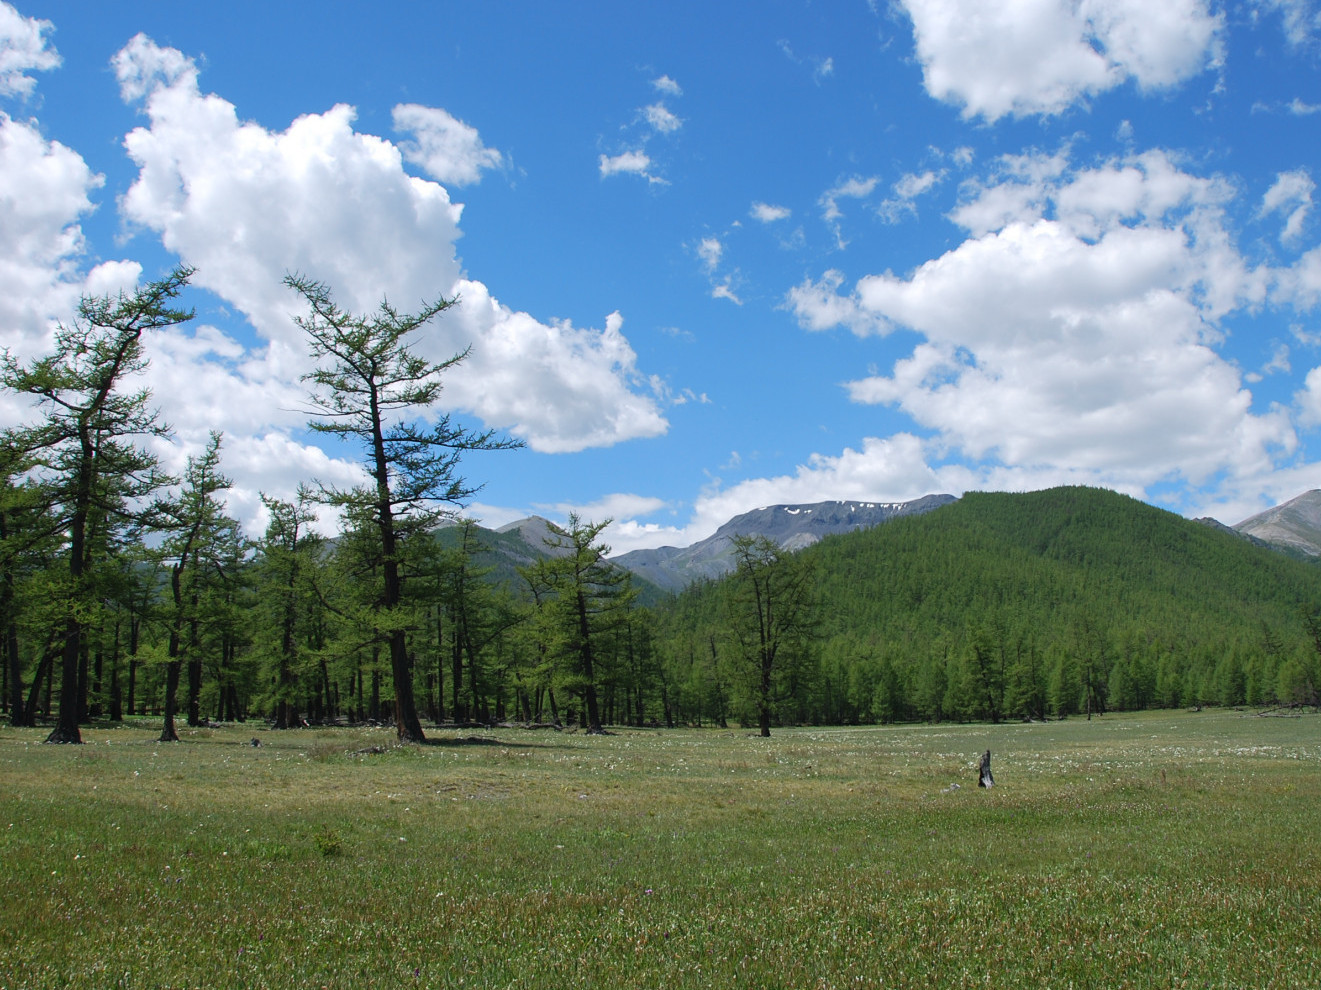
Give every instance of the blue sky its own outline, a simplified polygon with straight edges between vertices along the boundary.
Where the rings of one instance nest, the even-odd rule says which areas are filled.
[[[458,295],[419,346],[440,359],[471,344],[471,357],[446,380],[445,411],[525,440],[525,450],[471,456],[464,471],[486,485],[469,511],[491,526],[534,513],[616,520],[607,537],[616,550],[695,541],[738,512],[776,502],[912,499],[928,493],[1102,484],[1188,515],[1236,521],[1321,484],[1321,226],[1313,208],[1321,119],[1321,9],[1315,1],[931,0],[726,3],[96,4],[37,1],[0,5],[0,329],[16,356],[41,354],[82,293],[114,291],[183,260],[196,266],[193,325],[152,341],[148,383],[177,438],[158,452],[175,469],[220,428],[233,512],[258,531],[261,492],[288,497],[299,480],[352,481],[357,452],[317,445],[304,429],[302,374],[309,367],[282,274],[297,270],[331,284],[339,301],[358,310]],[[31,413],[4,395],[0,420],[19,423]]]

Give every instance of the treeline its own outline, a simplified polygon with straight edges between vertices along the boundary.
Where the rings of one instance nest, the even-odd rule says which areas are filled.
[[[169,432],[132,376],[144,367],[142,336],[192,319],[175,302],[193,273],[183,267],[127,296],[85,298],[72,325],[59,328],[51,353],[24,363],[6,353],[0,375],[5,390],[32,403],[34,421],[6,432],[0,445],[0,706],[15,726],[52,721],[51,742],[75,742],[92,718],[159,717],[162,741],[178,739],[175,721],[264,719],[280,729],[312,722],[392,721],[401,740],[423,739],[421,720],[611,725],[841,724],[913,720],[1041,718],[1128,708],[1316,703],[1321,676],[1321,570],[1114,493],[1075,487],[1022,495],[968,494],[957,503],[790,553],[766,539],[735,538],[733,574],[646,606],[630,574],[608,562],[603,526],[573,517],[536,548],[453,517],[474,490],[457,471],[463,453],[518,445],[421,413],[435,405],[444,372],[463,357],[432,363],[411,350],[412,334],[451,304],[443,300],[409,315],[387,306],[367,316],[341,311],[323,285],[291,275],[285,283],[308,307],[299,320],[317,367],[307,378],[314,428],[348,442],[361,452],[364,483],[344,490],[309,482],[292,501],[264,498],[270,525],[256,537],[226,514],[223,436],[215,435],[178,478],[165,477],[142,441]],[[333,540],[317,534],[321,518],[339,520]]]
[[[598,732],[608,722],[644,720],[653,703],[637,685],[655,682],[649,615],[639,608],[627,574],[605,563],[599,525],[572,519],[505,582],[490,581],[472,523],[440,528],[476,489],[457,472],[462,453],[515,447],[517,443],[465,429],[433,413],[444,373],[464,356],[434,363],[413,352],[413,334],[452,303],[444,299],[409,315],[387,305],[367,316],[342,311],[321,284],[293,275],[285,283],[308,307],[298,320],[317,366],[306,376],[315,429],[345,440],[361,452],[365,481],[343,490],[309,482],[292,502],[264,497],[270,526],[254,540],[224,511],[223,437],[216,433],[178,479],[165,476],[142,441],[169,431],[133,378],[145,365],[142,337],[193,318],[175,303],[194,273],[183,267],[129,294],[83,299],[74,323],[60,327],[50,353],[26,362],[5,354],[0,383],[37,410],[32,423],[6,431],[0,449],[0,610],[2,709],[15,726],[53,720],[49,742],[81,742],[80,726],[95,718],[160,717],[162,741],[177,740],[176,717],[189,723],[262,717],[281,729],[314,721],[391,720],[401,740],[421,740],[421,714],[436,721],[575,720]],[[313,526],[324,512],[343,526],[330,541]]]
[[[816,575],[821,617],[810,650],[778,673],[778,716],[782,722],[844,723],[957,719],[1023,719],[1162,706],[1317,704],[1321,570],[1118,494],[1084,487],[1023,494],[974,493],[923,516],[898,519],[869,531],[828,539],[800,554]],[[693,588],[678,597],[663,619],[664,645],[690,716],[718,720],[731,714],[720,656],[735,584],[717,581]]]

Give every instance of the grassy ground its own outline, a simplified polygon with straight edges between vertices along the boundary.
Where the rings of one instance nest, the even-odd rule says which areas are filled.
[[[1321,717],[1274,718],[1205,710],[1030,725],[784,730],[765,741],[740,731],[622,731],[607,737],[516,730],[434,735],[435,746],[394,748],[387,730],[266,731],[253,726],[186,732],[182,744],[157,744],[155,724],[85,730],[85,747],[40,746],[44,732],[0,728],[0,987],[324,987],[1315,987],[1321,984]],[[976,758],[991,748],[997,787],[975,788]]]

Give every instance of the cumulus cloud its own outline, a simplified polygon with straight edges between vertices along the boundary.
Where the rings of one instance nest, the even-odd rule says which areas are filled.
[[[652,81],[652,86],[659,92],[677,97],[682,95],[683,91],[679,84],[668,75],[662,75]]]
[[[925,88],[934,98],[962,106],[965,118],[982,117],[991,123],[1006,116],[1056,115],[1097,94],[1132,80],[1143,90],[1164,89],[1179,84],[1218,61],[1222,18],[1212,12],[1207,0],[1172,0],[1156,5],[1137,0],[900,0],[913,23],[917,55],[923,67]]]
[[[405,159],[423,169],[430,176],[443,184],[464,185],[479,182],[483,169],[500,168],[505,160],[499,151],[485,146],[475,128],[455,118],[443,109],[413,104],[400,104],[393,109],[393,123],[396,131],[413,135],[415,140],[400,145]]]
[[[1272,301],[1282,305],[1291,305],[1305,310],[1314,308],[1321,303],[1321,246],[1306,252],[1291,266],[1273,273]]]
[[[472,347],[469,358],[447,377],[444,408],[470,411],[492,426],[508,429],[540,451],[575,450],[663,432],[667,425],[650,395],[615,315],[599,330],[544,323],[500,304],[480,281],[463,276],[455,251],[461,209],[441,184],[408,175],[398,146],[354,129],[354,109],[344,105],[298,118],[281,132],[238,119],[236,108],[219,96],[200,92],[195,64],[180,53],[139,36],[114,58],[125,99],[142,102],[148,122],[127,135],[124,145],[140,172],[120,204],[127,221],[158,233],[166,246],[199,268],[195,281],[239,309],[264,338],[264,347],[250,358],[261,365],[261,386],[294,382],[307,367],[306,349],[290,317],[302,307],[280,281],[286,271],[302,272],[330,284],[340,305],[356,311],[373,311],[385,297],[404,311],[441,296],[460,301],[426,329],[418,348],[436,360]],[[452,171],[481,166],[480,141],[475,134],[449,129],[461,152],[442,166]],[[425,149],[422,132],[445,120],[424,107],[402,114]],[[234,365],[232,372],[241,383],[258,372]],[[272,413],[272,424],[285,424],[283,414]]]
[[[1312,196],[1316,185],[1305,168],[1292,171],[1279,173],[1275,182],[1264,196],[1258,215],[1262,217],[1277,213],[1286,216],[1285,224],[1280,235],[1280,240],[1286,243],[1294,241],[1302,234],[1305,221],[1313,205]]]
[[[1310,370],[1304,380],[1303,388],[1298,391],[1294,397],[1295,403],[1299,411],[1299,419],[1302,424],[1313,427],[1321,424],[1321,366]]]
[[[779,205],[773,205],[758,201],[752,204],[750,211],[750,216],[762,223],[771,223],[788,218],[792,212],[789,208]]]
[[[51,21],[22,16],[11,4],[0,2],[0,95],[13,96],[29,96],[35,87],[35,79],[27,74],[31,70],[44,71],[57,67],[61,61],[60,56],[48,43],[46,34],[54,29]]]
[[[640,176],[652,183],[661,183],[665,181],[651,173],[652,160],[642,149],[627,150],[615,156],[599,155],[599,171],[602,178],[622,174],[631,174]]]
[[[702,262],[705,271],[709,274],[714,272],[719,266],[724,250],[722,242],[717,237],[706,237],[700,241],[696,250],[699,258]]]
[[[1237,368],[1219,355],[1217,321],[1224,313],[1262,301],[1269,279],[1246,266],[1228,241],[1222,208],[1234,192],[1226,183],[1189,174],[1161,152],[1079,169],[1048,156],[1002,162],[991,181],[973,187],[970,201],[954,215],[968,225],[969,239],[906,276],[883,274],[864,277],[846,294],[837,271],[799,287],[787,302],[807,328],[855,324],[864,318],[917,331],[923,340],[889,369],[848,383],[854,401],[894,406],[927,431],[940,448],[966,458],[978,471],[1059,472],[1063,465],[1088,481],[1133,491],[1174,476],[1200,483],[1220,474],[1240,478],[1268,471],[1279,453],[1295,449],[1296,437],[1283,409],[1256,412]]]
[[[5,327],[5,346],[19,359],[31,358],[49,349],[55,322],[72,318],[81,294],[111,294],[135,284],[141,272],[139,264],[124,261],[106,262],[85,272],[86,244],[80,221],[96,208],[91,195],[103,185],[103,177],[93,172],[78,153],[56,141],[44,139],[36,124],[16,121],[0,111],[0,326]]]
[[[682,121],[662,103],[657,103],[646,106],[642,112],[648,124],[657,132],[663,134],[670,134],[682,127]]]
[[[786,293],[784,307],[794,313],[800,326],[810,331],[824,331],[839,326],[845,326],[858,336],[882,333],[889,329],[888,320],[864,309],[855,296],[839,294],[844,280],[843,272],[831,269],[824,273],[820,280],[807,279]]]

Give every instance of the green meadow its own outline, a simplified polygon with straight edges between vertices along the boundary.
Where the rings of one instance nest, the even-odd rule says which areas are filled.
[[[266,731],[253,725],[181,731],[181,743],[159,744],[154,722],[84,730],[85,746],[41,745],[46,731],[0,728],[0,988],[385,987],[1315,987],[1321,984],[1321,716],[1267,717],[1231,710],[1131,714],[1027,724],[788,729],[762,740],[746,730],[619,730],[606,736],[513,729],[430,733],[429,745],[395,747],[392,729]],[[997,787],[976,788],[977,757],[990,748]]]

